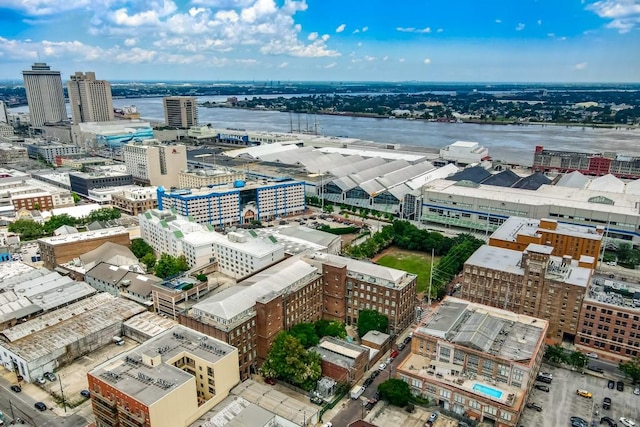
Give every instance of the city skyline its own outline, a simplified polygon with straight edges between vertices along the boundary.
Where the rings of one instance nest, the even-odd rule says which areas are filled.
[[[528,0],[520,2],[517,8],[503,0],[486,4],[464,0],[453,3],[438,2],[433,4],[412,0],[390,6],[381,0],[339,2],[335,0],[143,0],[139,1],[107,0],[96,2],[81,0],[60,4],[51,0],[0,0],[0,80],[15,80],[30,63],[43,61],[62,71],[64,80],[76,71],[91,69],[107,80],[164,80],[181,81],[204,80],[398,81],[521,82],[640,82],[640,56],[632,54],[634,46],[640,45],[640,0],[565,1],[560,3],[550,0]]]

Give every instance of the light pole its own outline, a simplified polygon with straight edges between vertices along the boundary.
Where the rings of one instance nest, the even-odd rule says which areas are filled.
[[[58,378],[60,387],[61,395],[64,410],[65,414],[67,412],[66,407],[66,401],[65,401],[63,389],[61,380],[61,376],[62,375],[58,374]]]

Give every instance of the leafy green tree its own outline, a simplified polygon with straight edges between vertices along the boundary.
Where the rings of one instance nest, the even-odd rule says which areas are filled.
[[[15,221],[9,225],[8,230],[10,232],[16,233],[20,235],[21,239],[25,240],[29,240],[41,237],[43,234],[43,229],[42,225],[32,220],[28,219],[20,219]]]
[[[184,271],[188,271],[189,267],[186,261],[186,259],[183,254],[177,258],[165,253],[163,253],[160,258],[157,262],[155,266],[155,275],[159,277],[164,279],[175,276]]]
[[[640,358],[636,356],[628,361],[619,363],[618,368],[624,375],[632,380],[633,384],[640,383]]]
[[[198,274],[194,277],[197,277],[195,278],[201,282],[204,282],[208,280],[207,276],[204,274]]]
[[[289,331],[292,336],[298,339],[305,349],[309,348],[318,344],[319,340],[318,336],[315,329],[314,325],[310,323],[300,323],[293,326]]]
[[[62,214],[60,215],[55,215],[51,216],[49,220],[44,224],[43,228],[44,234],[51,235],[58,228],[64,225],[70,226],[74,226],[78,223],[77,219],[67,214]]]
[[[369,331],[374,330],[386,333],[388,329],[388,317],[374,310],[360,310],[357,323],[359,336],[362,337]]]
[[[327,336],[331,336],[344,339],[347,336],[345,326],[342,322],[336,321],[329,321],[324,319],[320,319],[314,324],[316,335],[320,338]]]
[[[588,357],[584,354],[581,352],[577,351],[573,351],[568,355],[568,360],[569,364],[577,368],[583,368],[587,366],[588,364]]]
[[[146,255],[150,253],[153,254],[153,249],[147,242],[140,238],[135,239],[131,240],[131,250],[138,259],[142,259]]]
[[[378,390],[382,398],[391,404],[396,406],[403,407],[407,405],[411,397],[410,389],[408,383],[405,382],[399,379],[392,378],[382,383],[378,386]]]
[[[264,363],[261,368],[261,371],[264,376],[278,378],[298,386],[308,391],[313,389],[321,375],[321,358],[318,353],[305,350],[304,346],[294,337],[285,331],[281,331],[276,337]]]
[[[567,361],[568,357],[564,348],[559,344],[555,344],[547,347],[544,354],[545,359],[551,362],[558,363],[563,363]]]
[[[176,268],[181,272],[189,270],[189,265],[186,259],[185,255],[181,255],[176,258]]]
[[[81,202],[81,197],[77,194],[74,192],[71,193],[74,203],[75,204],[77,204],[80,200]]]
[[[85,219],[86,223],[90,223],[96,221],[105,221],[112,220],[120,218],[121,214],[120,210],[116,208],[100,208],[90,213]]]
[[[153,270],[156,264],[157,260],[157,259],[153,252],[149,252],[151,253],[146,253],[140,260],[147,268],[149,270]]]

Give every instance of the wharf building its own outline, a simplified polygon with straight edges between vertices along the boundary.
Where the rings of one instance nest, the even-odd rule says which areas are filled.
[[[169,96],[163,98],[163,102],[166,126],[176,128],[188,129],[198,125],[198,120],[197,101],[196,97],[186,96]]]
[[[114,120],[114,114],[110,83],[105,80],[96,80],[95,72],[76,72],[67,83],[73,123],[78,124],[84,122],[105,122]]]
[[[68,121],[62,82],[60,71],[52,71],[49,65],[45,63],[37,62],[32,65],[31,70],[26,70],[22,72],[23,76],[30,116],[31,125],[36,127],[44,125],[46,123],[55,123]]]
[[[454,286],[455,296],[473,302],[497,307],[517,313],[548,320],[547,340],[551,343],[566,341],[574,342],[579,326],[579,319],[584,297],[592,275],[591,262],[574,261],[569,254],[562,257],[551,256],[554,247],[530,243],[524,251],[513,250],[490,246],[482,246],[465,262],[463,270]]]
[[[112,426],[153,427],[186,427],[226,398],[232,388],[239,383],[237,349],[221,341],[178,325],[152,338],[134,349],[119,355],[99,365],[87,374],[94,416],[98,427]]]
[[[541,319],[451,297],[446,297],[421,323],[413,332],[410,354],[399,363],[396,372],[398,378],[408,383],[412,393],[428,399],[444,409],[479,422],[484,422],[497,427],[516,427],[533,386],[544,355],[544,338],[547,333],[547,322]]]
[[[520,251],[526,250],[527,246],[532,243],[542,245],[550,245],[554,248],[551,255],[561,257],[568,255],[573,259],[580,261],[582,265],[590,264],[591,268],[597,268],[603,235],[604,227],[600,226],[595,228],[570,224],[561,223],[556,220],[546,219],[541,220],[512,216],[503,223],[489,238],[489,245],[491,246]]]
[[[196,222],[211,224],[216,227],[221,227],[240,224],[249,224],[255,221],[268,221],[302,213],[306,210],[305,197],[305,183],[298,181],[285,181],[272,182],[251,182],[237,181],[232,185],[226,185],[188,190],[176,190],[168,191],[161,187],[158,190],[158,206],[160,210],[173,208],[181,215],[193,217]]]
[[[576,348],[584,352],[595,353],[601,358],[617,362],[625,362],[640,355],[640,286],[626,281],[621,281],[614,279],[597,278],[592,281],[584,299],[575,342]]]
[[[558,150],[552,150],[546,149],[542,146],[536,146],[532,168],[535,171],[552,174],[564,173],[568,173],[576,171],[588,176],[602,176],[610,174],[618,178],[629,179],[640,179],[640,157],[618,154],[614,152],[600,152],[596,153],[578,152],[573,152]]]
[[[134,182],[145,185],[159,186],[163,186],[167,188],[173,188],[178,187],[178,175],[180,171],[187,168],[186,146],[182,145],[166,145],[155,139],[149,139],[139,142],[133,143],[129,143],[123,146],[123,156],[127,172],[133,176]]]
[[[71,128],[72,140],[75,144],[91,152],[96,152],[102,150],[104,154],[114,154],[119,153],[124,145],[133,141],[141,141],[154,138],[153,130],[149,122],[138,120],[114,120],[116,121],[90,122],[74,124]]]

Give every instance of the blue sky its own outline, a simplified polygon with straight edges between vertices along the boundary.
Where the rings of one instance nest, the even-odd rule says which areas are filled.
[[[522,82],[640,82],[640,0],[395,0],[65,0],[0,0],[0,79],[21,79],[20,72],[39,59],[63,72],[63,78],[76,71],[95,71],[98,78],[118,80],[328,80]]]

